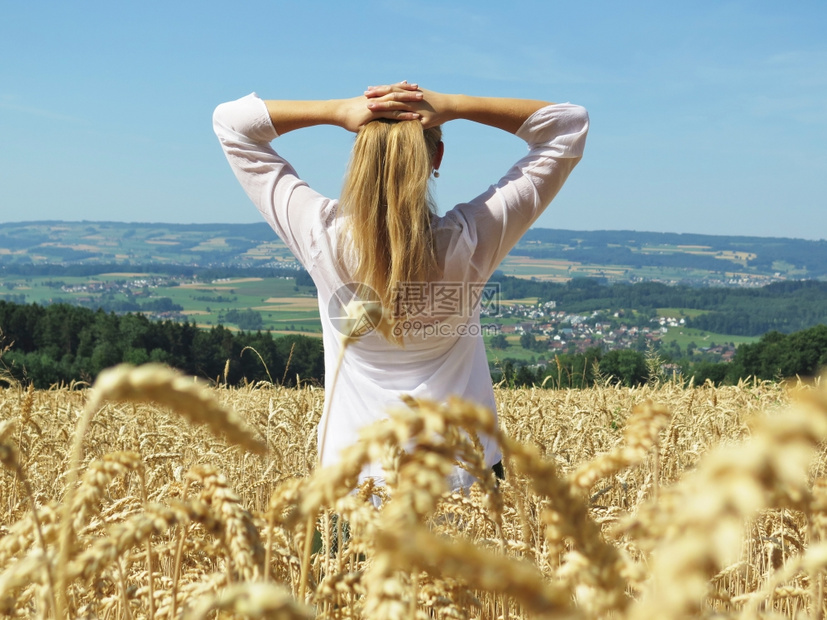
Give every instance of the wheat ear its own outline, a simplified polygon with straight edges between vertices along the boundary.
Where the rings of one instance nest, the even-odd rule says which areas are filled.
[[[196,424],[204,424],[217,436],[225,436],[229,441],[257,454],[266,453],[266,445],[238,414],[220,404],[213,392],[180,372],[159,364],[147,364],[142,366],[120,365],[102,372],[93,386],[93,396],[89,406],[99,405],[106,401],[126,401],[136,403],[152,402],[169,408]]]
[[[249,618],[264,618],[276,620],[310,620],[313,616],[309,610],[297,604],[287,590],[272,583],[258,582],[249,582],[228,587],[216,594],[203,599],[184,616],[185,620],[204,620],[210,617],[215,617],[219,611],[228,611]]]
[[[2,421],[0,425],[0,464],[14,471],[23,484],[25,489],[32,513],[32,520],[38,540],[45,558],[49,556],[39,518],[33,492],[25,472],[19,462],[16,449],[12,442],[7,438],[14,429],[14,421]],[[53,611],[57,612],[57,604],[55,596],[55,585],[52,573],[52,565],[48,562],[44,562],[49,590],[49,599]],[[31,389],[27,392],[28,410],[31,411],[32,393]]]
[[[94,415],[106,401],[152,402],[169,407],[192,422],[206,425],[216,434],[225,434],[229,440],[259,454],[266,452],[266,444],[232,411],[222,406],[211,392],[181,373],[163,365],[149,364],[137,367],[124,364],[104,371],[99,375],[92,389],[92,396],[87,403],[76,428],[71,452],[67,483],[62,513],[58,563],[57,606],[56,614],[59,619],[64,617],[66,586],[66,570],[71,552],[73,533],[71,518],[75,492],[83,450],[83,439]]]

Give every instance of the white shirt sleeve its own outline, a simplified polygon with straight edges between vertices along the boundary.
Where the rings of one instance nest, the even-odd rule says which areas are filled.
[[[268,223],[303,265],[309,270],[311,261],[311,228],[331,201],[313,190],[301,179],[287,161],[277,154],[269,143],[279,136],[272,124],[264,101],[254,93],[240,99],[219,105],[213,115],[213,127],[231,167],[242,187]]]
[[[567,103],[550,105],[539,110],[527,119],[515,135],[527,141],[529,153],[517,162],[499,182],[468,203],[458,205],[445,216],[455,218],[465,230],[468,244],[472,246],[471,266],[481,280],[486,280],[554,198],[582,156],[589,125],[588,114],[583,107]]]

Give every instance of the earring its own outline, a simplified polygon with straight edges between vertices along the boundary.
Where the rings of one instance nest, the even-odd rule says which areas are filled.
[[[433,172],[433,176],[436,178],[439,178],[440,174],[438,170],[434,170]]]

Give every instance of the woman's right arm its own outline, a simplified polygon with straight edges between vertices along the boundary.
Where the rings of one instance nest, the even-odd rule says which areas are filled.
[[[367,106],[374,110],[404,110],[417,113],[425,128],[443,124],[450,121],[463,119],[494,127],[515,134],[529,117],[542,108],[554,104],[545,101],[526,99],[472,96],[459,94],[446,94],[419,88],[423,96],[421,100],[405,101],[387,99],[388,94],[400,91],[400,84],[370,87],[365,94],[369,99],[387,97],[384,101],[371,102]]]
[[[421,101],[391,101],[385,96],[399,85],[373,87],[366,92],[367,97],[385,97],[372,103],[379,109],[412,111],[418,113],[425,128],[459,119],[468,120],[508,131],[526,142],[530,150],[497,183],[471,201],[459,205],[446,215],[462,222],[472,248],[471,265],[482,279],[486,280],[557,194],[582,156],[589,125],[588,114],[584,108],[570,104],[554,104],[537,100],[453,95],[420,89],[424,96]]]
[[[463,119],[487,125],[515,134],[530,116],[542,108],[553,104],[544,101],[521,99],[481,97],[462,95],[447,95],[447,101],[446,106],[453,116],[450,120]]]

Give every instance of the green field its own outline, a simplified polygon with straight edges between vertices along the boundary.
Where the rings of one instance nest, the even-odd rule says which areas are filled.
[[[240,327],[224,317],[228,311],[252,309],[260,314],[262,322],[261,329],[279,332],[294,332],[318,336],[321,332],[316,295],[309,287],[297,287],[293,279],[277,278],[242,278],[203,282],[134,273],[114,273],[90,277],[59,277],[4,278],[0,299],[18,300],[22,294],[26,303],[68,303],[93,307],[113,308],[113,304],[128,302],[144,304],[166,298],[183,308],[182,315],[199,326],[208,327],[223,324],[231,328]],[[174,318],[161,313],[143,310],[147,314],[159,318]],[[152,279],[160,279],[164,283],[152,284]]]
[[[657,311],[657,316],[662,317],[669,317],[678,319],[683,317],[688,318],[693,318],[701,315],[709,311],[685,308],[659,308]]]
[[[694,343],[698,347],[706,347],[731,343],[737,347],[742,344],[750,344],[758,341],[760,337],[739,336],[713,333],[691,328],[682,327],[678,328],[671,328],[662,338],[663,343],[676,342],[684,350],[690,343]]]
[[[486,349],[489,363],[493,363],[496,367],[506,359],[516,360],[527,363],[536,362],[543,354],[522,348],[519,341],[520,335],[508,335],[506,339],[509,345],[507,349],[495,349],[490,346],[490,337],[484,337],[486,344]],[[554,353],[545,354],[545,358],[553,357]]]
[[[537,279],[543,281],[564,282],[576,277],[587,277],[604,278],[609,281],[643,281],[647,280],[669,282],[696,282],[706,280],[711,277],[710,271],[685,267],[645,266],[632,268],[621,265],[585,263],[557,259],[535,258],[517,255],[508,255],[498,268],[503,274],[517,277]],[[717,279],[745,277],[757,285],[771,282],[775,278],[768,274],[741,273],[737,271],[727,271],[716,275]],[[802,277],[802,271],[791,271],[787,275],[791,277]],[[674,248],[666,253],[686,253]]]

